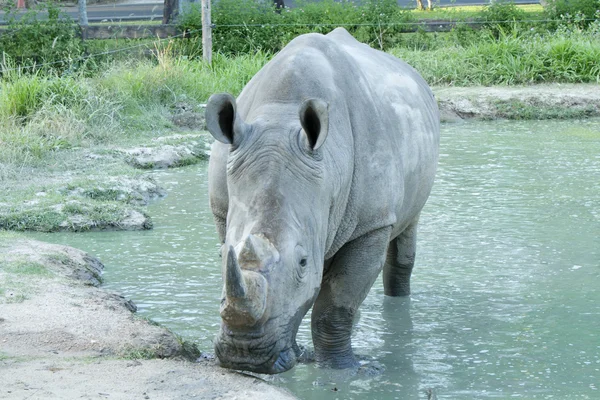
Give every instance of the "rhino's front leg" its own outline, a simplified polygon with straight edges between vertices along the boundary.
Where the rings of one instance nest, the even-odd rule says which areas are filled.
[[[357,310],[365,298],[383,266],[391,229],[387,227],[364,235],[347,244],[335,255],[331,264],[324,276],[319,294],[313,308],[311,319],[312,335],[315,352],[315,359],[320,365],[335,368],[348,368],[358,365],[352,351],[351,342],[351,333],[353,321]]]

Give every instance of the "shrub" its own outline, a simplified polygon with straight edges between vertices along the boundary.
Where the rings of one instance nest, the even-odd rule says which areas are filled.
[[[586,27],[595,20],[600,9],[600,0],[548,0],[544,8],[545,13],[548,19],[557,20],[563,20],[567,23],[575,22],[582,27]]]
[[[216,51],[226,54],[237,54],[261,51],[271,53],[277,52],[298,35],[311,32],[328,33],[339,26],[343,26],[360,41],[382,49],[396,45],[401,41],[400,34],[403,22],[411,21],[413,17],[409,12],[398,7],[395,0],[367,0],[359,5],[349,1],[325,0],[317,3],[299,0],[294,8],[287,8],[283,10],[276,10],[272,2],[265,2],[258,0],[219,0],[214,6],[212,13],[212,21],[215,25],[213,32],[213,44]],[[193,5],[180,21],[180,27],[190,32],[192,36],[199,35],[201,26],[201,9]]]
[[[499,38],[501,32],[508,33],[520,29],[520,22],[526,19],[527,15],[524,11],[518,8],[513,2],[498,1],[484,7],[480,15],[480,19],[483,21],[483,25],[491,31],[495,38]]]
[[[5,20],[9,23],[7,28],[9,32],[0,36],[0,47],[3,58],[7,56],[16,62],[18,66],[31,66],[32,71],[41,67],[47,70],[64,70],[70,66],[72,59],[81,56],[83,49],[79,35],[78,27],[69,16],[63,13],[58,6],[51,2],[40,4],[37,9],[28,11],[17,19],[17,9],[13,6],[7,6],[5,10]]]

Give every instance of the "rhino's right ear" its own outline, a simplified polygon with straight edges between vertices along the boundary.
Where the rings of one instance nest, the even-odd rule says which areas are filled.
[[[219,93],[211,96],[207,103],[205,116],[207,129],[216,140],[225,144],[232,144],[240,141],[236,139],[236,133],[240,133],[243,122],[236,112],[236,101],[234,97],[227,93]]]
[[[304,101],[300,107],[299,112],[299,116],[304,135],[309,147],[313,150],[317,150],[324,142],[328,134],[329,122],[329,104],[322,100],[312,98]]]

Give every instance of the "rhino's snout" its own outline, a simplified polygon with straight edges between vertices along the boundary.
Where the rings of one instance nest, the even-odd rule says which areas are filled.
[[[294,367],[297,359],[294,350],[290,347],[279,351],[281,342],[274,342],[270,345],[254,348],[247,343],[243,346],[226,343],[230,340],[218,340],[215,344],[215,351],[220,365],[225,368],[244,370],[258,373],[269,374],[276,374],[284,372]],[[247,349],[245,351],[240,349]]]
[[[254,271],[241,270],[234,248],[230,246],[227,254],[225,278],[225,297],[222,302],[220,313],[223,320],[227,325],[234,327],[250,327],[256,325],[263,317],[265,313],[266,307],[268,284],[263,275]]]

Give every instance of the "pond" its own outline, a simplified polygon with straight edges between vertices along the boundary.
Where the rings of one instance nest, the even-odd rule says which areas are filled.
[[[380,278],[375,284],[361,309],[353,337],[355,352],[381,364],[386,371],[374,376],[324,370],[305,364],[271,379],[274,384],[285,387],[301,399],[425,399],[436,396],[440,399],[600,399],[600,120],[521,122],[502,121],[449,124],[442,126],[441,158],[436,183],[421,220],[411,298],[385,298]],[[217,238],[208,206],[206,164],[153,174],[169,192],[168,197],[148,207],[156,225],[153,231],[34,235],[42,240],[74,246],[92,253],[105,263],[106,287],[120,291],[137,303],[140,314],[154,319],[189,340],[196,341],[204,352],[212,352],[212,342],[220,321],[218,310],[222,283]],[[311,345],[308,317],[297,335],[300,344]]]

